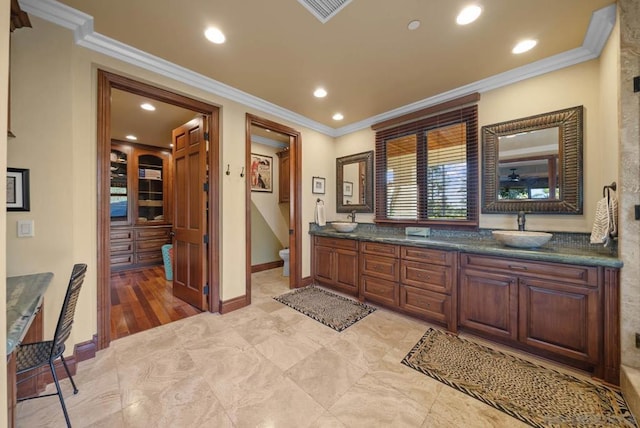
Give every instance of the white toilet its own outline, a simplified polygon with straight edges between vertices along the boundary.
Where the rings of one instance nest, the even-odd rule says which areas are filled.
[[[284,261],[283,270],[283,276],[288,277],[289,275],[289,250],[290,249],[287,248],[280,250],[279,253],[280,258]]]

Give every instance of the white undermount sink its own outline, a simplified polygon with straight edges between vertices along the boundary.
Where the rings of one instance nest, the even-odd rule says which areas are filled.
[[[339,232],[346,233],[354,231],[358,224],[359,223],[353,222],[332,222],[331,225],[335,230]]]
[[[506,246],[522,248],[535,248],[545,244],[554,236],[550,233],[542,232],[509,230],[507,231],[492,231],[493,237],[499,242]]]

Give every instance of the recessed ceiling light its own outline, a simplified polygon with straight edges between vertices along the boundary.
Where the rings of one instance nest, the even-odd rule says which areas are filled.
[[[479,6],[475,5],[471,5],[464,8],[457,16],[456,21],[458,25],[466,25],[471,23],[475,21],[481,14],[482,10]]]
[[[155,111],[156,109],[152,104],[148,103],[144,103],[140,105],[141,108],[148,111]]]
[[[127,135],[125,138],[132,141],[136,141],[137,139],[138,138],[134,135]]]
[[[315,97],[319,98],[323,98],[327,96],[327,91],[323,88],[317,88],[313,93]]]
[[[410,30],[415,30],[419,28],[421,24],[422,23],[418,20],[413,20],[411,21],[410,21],[407,27]]]
[[[339,121],[344,119],[344,118],[343,114],[339,113],[336,113],[332,116],[333,120]]]
[[[226,38],[222,31],[214,27],[210,27],[206,29],[204,34],[207,39],[213,43],[217,44],[221,44],[225,42]]]
[[[528,39],[520,42],[512,49],[512,53],[517,54],[523,53],[528,51],[532,49],[532,48],[536,46],[537,42],[536,40]]]

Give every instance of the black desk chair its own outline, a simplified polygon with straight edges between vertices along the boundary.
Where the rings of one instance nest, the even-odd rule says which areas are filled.
[[[87,268],[87,264],[75,264],[73,269],[54,336],[53,340],[33,343],[22,344],[18,347],[16,356],[17,374],[28,372],[48,365],[57,389],[55,393],[23,398],[18,401],[58,395],[68,428],[71,425],[55,369],[54,362],[60,358],[73,387],[74,395],[79,393],[63,356],[65,349],[65,342],[70,334],[76,305]],[[41,370],[36,370],[34,374],[19,381],[19,383],[40,374]]]

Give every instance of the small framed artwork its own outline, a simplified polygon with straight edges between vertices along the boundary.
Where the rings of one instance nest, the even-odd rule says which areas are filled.
[[[7,207],[7,211],[30,211],[29,177],[29,169],[11,168],[7,168],[6,199]]]
[[[251,191],[260,192],[273,192],[273,158],[269,156],[252,153],[251,156],[250,176],[251,184]]]
[[[352,182],[344,181],[343,184],[343,196],[353,196],[353,184]]]
[[[325,194],[325,178],[321,177],[312,177],[312,193],[315,194]]]

